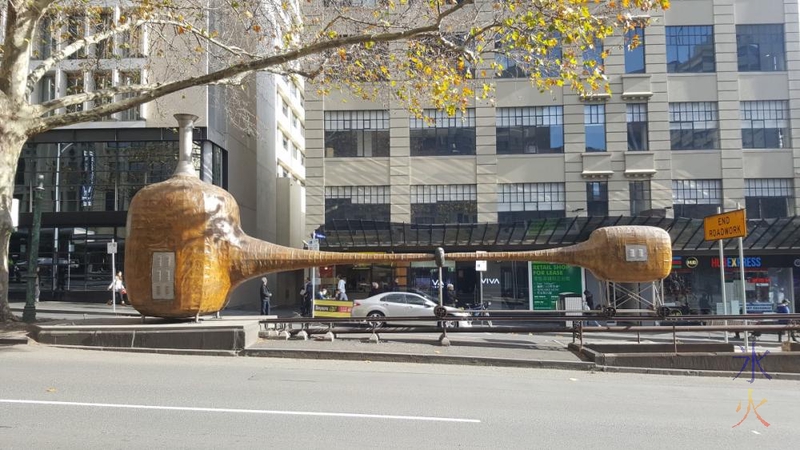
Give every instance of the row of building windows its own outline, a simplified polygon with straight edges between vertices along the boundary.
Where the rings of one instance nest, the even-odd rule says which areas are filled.
[[[496,154],[564,153],[564,112],[562,106],[496,108]],[[326,111],[324,120],[326,157],[389,157],[389,120],[387,111]],[[470,109],[461,117],[442,117],[433,115],[427,119],[411,118],[410,123],[410,156],[440,156],[457,154],[474,155],[476,144],[474,110]],[[716,102],[683,102],[669,104],[670,141],[672,150],[720,149],[718,109]],[[769,101],[742,101],[740,105],[742,148],[782,149],[791,147],[788,100]],[[648,109],[646,103],[628,103],[626,107],[626,116],[628,151],[648,151]],[[605,105],[584,105],[585,147],[586,152],[607,151]]]
[[[471,223],[477,221],[477,189],[475,185],[412,185],[410,191],[411,221],[418,224],[439,223]],[[564,183],[511,183],[498,185],[497,192],[498,222],[505,223],[548,218],[566,217],[566,192]],[[327,186],[325,190],[325,206],[326,220],[355,219],[379,221],[390,221],[390,199],[389,186]],[[747,179],[745,187],[745,204],[748,218],[775,218],[788,216],[794,210],[792,179]],[[715,213],[722,204],[722,180],[672,180],[673,209],[675,217],[701,218]],[[590,216],[604,216],[609,214],[608,181],[592,181],[586,183],[586,213]],[[629,182],[630,215],[647,214],[652,208],[650,180]]]
[[[70,71],[57,71],[45,74],[38,82],[32,95],[32,99],[36,99],[41,104],[56,99],[58,91],[63,92],[67,95],[71,95],[102,90],[117,86],[128,86],[141,84],[142,80],[141,72],[137,70],[103,70],[94,72]],[[125,93],[105,98],[95,99],[95,101],[66,106],[65,112],[72,113],[114,102],[114,100],[121,101],[136,95],[135,93]],[[141,107],[137,106],[121,112],[98,119],[104,121],[118,120],[125,121],[135,121],[142,120]]]
[[[714,27],[710,25],[697,25],[693,26],[665,26],[667,73],[699,73],[716,71]],[[784,24],[757,24],[755,25],[736,25],[736,37],[738,68],[739,72],[755,72],[786,71],[786,65]],[[624,57],[625,73],[646,73],[645,50],[645,29],[637,28],[626,33]],[[503,68],[497,75],[500,78],[511,78],[528,77],[535,68],[524,66],[524,63],[517,61],[513,52],[506,51],[497,54],[494,61]],[[597,69],[603,72],[603,42],[598,42],[584,50],[582,57],[586,71],[591,72]],[[562,57],[562,50],[557,46],[548,57],[554,61]],[[548,71],[538,68],[547,77]]]
[[[767,71],[786,71],[784,24],[736,25],[736,37],[738,68],[739,72]],[[667,64],[669,73],[699,73],[716,71],[716,64],[714,44],[714,26],[669,26],[665,27],[666,36]]]
[[[51,57],[62,46],[91,35],[109,30],[116,24],[120,22],[121,17],[130,16],[129,12],[119,9],[105,8],[98,14],[86,15],[78,14],[68,15],[65,20],[50,14],[46,15],[40,19],[32,40],[31,51],[31,58],[41,60]],[[126,58],[141,58],[144,54],[143,43],[147,39],[143,39],[144,33],[141,26],[115,35],[109,38],[77,51],[68,59],[83,59],[91,57],[99,59]]]

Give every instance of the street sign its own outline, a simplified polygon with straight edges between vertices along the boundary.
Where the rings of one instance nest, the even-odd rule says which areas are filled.
[[[326,237],[325,235],[321,233],[316,232],[314,233],[313,234],[313,238],[320,239],[326,239]]]
[[[111,242],[107,243],[107,253],[109,254],[113,254],[117,253],[117,243],[115,242]]]
[[[319,240],[317,239],[310,239],[308,243],[308,249],[311,250],[318,251],[319,249]]]
[[[713,241],[732,238],[746,237],[747,233],[745,209],[741,209],[725,213],[704,217],[704,232],[706,241]]]
[[[476,260],[476,271],[479,272],[483,272],[487,271],[487,261],[485,260]],[[475,253],[478,255],[484,254],[487,252],[483,251],[476,251]]]

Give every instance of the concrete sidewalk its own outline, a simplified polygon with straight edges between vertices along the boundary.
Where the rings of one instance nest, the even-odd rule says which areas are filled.
[[[266,357],[433,363],[545,368],[559,368],[577,370],[623,370],[627,371],[684,374],[698,374],[697,370],[602,367],[568,348],[574,338],[572,333],[505,333],[501,325],[489,331],[448,332],[450,346],[442,346],[439,341],[441,333],[432,328],[430,332],[416,333],[378,332],[379,342],[370,339],[372,333],[365,328],[362,332],[337,334],[333,341],[326,340],[322,334],[314,334],[306,340],[294,335],[290,338],[266,339],[266,330],[257,311],[239,310],[223,310],[220,318],[205,315],[199,324],[191,320],[177,321],[149,318],[142,324],[140,314],[131,308],[118,306],[115,314],[109,305],[94,303],[41,302],[36,304],[40,328],[47,331],[36,336],[41,342],[52,345],[99,350]],[[667,329],[662,333],[635,334],[615,333],[584,334],[584,345],[634,343],[672,344],[674,335]],[[677,333],[679,343],[722,343],[724,339],[722,332]],[[760,353],[781,351],[775,335],[766,335],[757,341],[756,350]],[[277,318],[299,317],[296,311],[286,308],[274,308]],[[20,314],[24,306],[23,302],[12,302],[12,309]],[[735,352],[741,352],[742,341],[731,339]],[[6,344],[17,344],[24,335],[17,333]]]

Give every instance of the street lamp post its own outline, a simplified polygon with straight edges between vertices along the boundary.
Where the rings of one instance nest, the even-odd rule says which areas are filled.
[[[44,175],[38,173],[37,178],[37,184],[34,195],[33,216],[33,222],[29,237],[28,261],[27,282],[27,292],[26,303],[23,312],[23,320],[28,323],[36,321],[35,296],[36,283],[38,283],[38,257],[39,237],[41,226],[41,204],[44,188]]]

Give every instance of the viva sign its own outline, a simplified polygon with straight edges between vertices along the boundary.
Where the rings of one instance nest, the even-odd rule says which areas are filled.
[[[569,292],[579,294],[582,292],[582,273],[581,268],[562,264],[557,264],[534,262],[530,262],[530,268],[532,301],[534,310],[555,310],[560,293]]]

